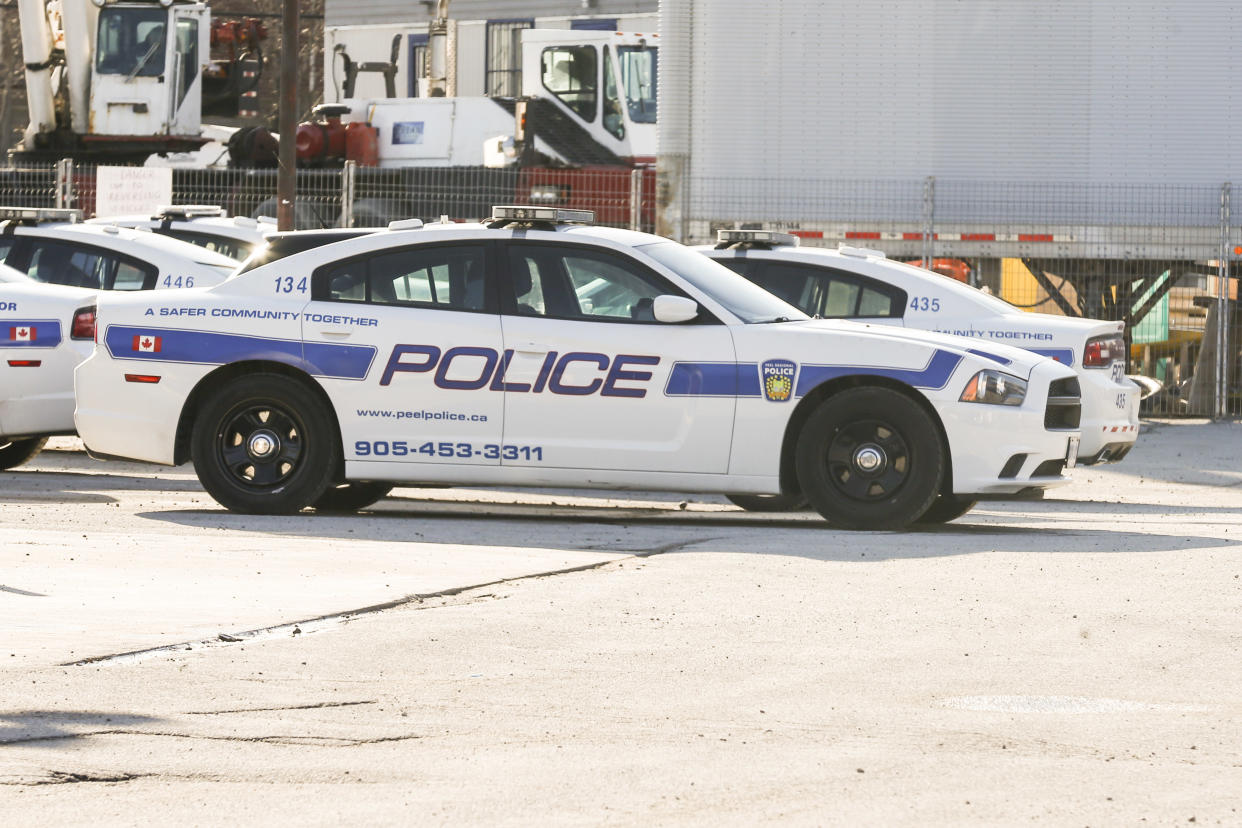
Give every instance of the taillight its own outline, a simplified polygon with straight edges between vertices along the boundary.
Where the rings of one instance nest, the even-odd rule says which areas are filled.
[[[74,315],[71,330],[71,338],[75,340],[96,340],[96,306],[90,306],[76,311]]]
[[[1118,334],[1111,334],[1092,338],[1086,342],[1082,363],[1084,367],[1109,367],[1114,361],[1123,360],[1125,355],[1124,338]]]

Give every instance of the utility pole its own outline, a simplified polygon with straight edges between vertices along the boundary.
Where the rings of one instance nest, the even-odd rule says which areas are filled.
[[[299,17],[297,0],[284,0],[282,22],[279,124],[279,164],[277,186],[277,221],[279,231],[287,231],[295,229],[296,170],[295,137],[297,110],[297,74],[299,50]]]

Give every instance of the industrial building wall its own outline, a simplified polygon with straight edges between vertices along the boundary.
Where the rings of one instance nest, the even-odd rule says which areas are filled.
[[[600,15],[645,13],[656,14],[659,0],[453,0],[449,6],[449,17],[460,20],[483,19],[497,20],[566,15]],[[433,0],[418,3],[411,0],[368,0],[360,3],[355,0],[326,0],[325,23],[330,26],[417,22],[425,23],[435,14],[436,4]]]

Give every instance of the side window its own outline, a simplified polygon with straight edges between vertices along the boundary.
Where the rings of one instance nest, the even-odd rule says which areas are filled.
[[[812,315],[823,312],[818,307],[819,291],[817,269],[808,268],[776,262],[768,262],[762,267],[755,267],[753,273],[748,278],[782,300]]]
[[[315,297],[331,301],[364,302],[375,304],[429,306],[453,310],[486,311],[486,273],[484,248],[480,246],[442,246],[398,250],[373,257],[351,260],[322,269],[315,275]]]
[[[12,236],[0,238],[0,262],[5,262],[14,248],[15,240]]]
[[[176,44],[177,53],[176,57],[179,63],[178,77],[180,85],[177,91],[177,106],[180,106],[193,83],[198,77],[197,69],[199,65],[197,49],[198,45],[198,21],[191,18],[177,18],[176,23]]]
[[[595,118],[597,93],[597,64],[595,47],[587,46],[573,47],[554,47],[544,49],[541,55],[541,68],[542,82],[545,88],[586,121],[593,122]]]
[[[117,261],[110,288],[114,290],[140,290],[144,289],[147,273],[141,268],[130,262],[124,261]]]
[[[513,245],[510,250],[510,270],[518,313],[524,315],[540,315],[564,319],[654,322],[653,300],[661,294],[681,294],[660,277],[639,264],[611,254],[580,248],[556,248],[531,245]]]
[[[892,318],[901,316],[905,306],[905,292],[900,289],[866,277],[832,268],[768,261],[751,280],[807,313],[825,318]]]
[[[30,257],[26,275],[40,282],[98,289],[103,287],[98,257],[92,256],[68,244],[40,239],[31,239]]]
[[[618,139],[623,139],[625,135],[625,129],[621,102],[618,87],[609,48],[605,46],[603,50],[604,75],[603,118],[603,125],[608,132]]]

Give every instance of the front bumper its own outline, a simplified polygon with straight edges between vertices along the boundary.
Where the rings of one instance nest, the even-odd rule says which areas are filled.
[[[1081,451],[1081,432],[1075,428],[1049,428],[1045,426],[1050,382],[1063,376],[1054,363],[1037,367],[1030,378],[1027,400],[1017,407],[963,403],[942,408],[942,420],[948,441],[952,465],[952,487],[954,494],[967,497],[1029,496],[1035,492],[1068,483],[1067,469],[1074,466]]]

